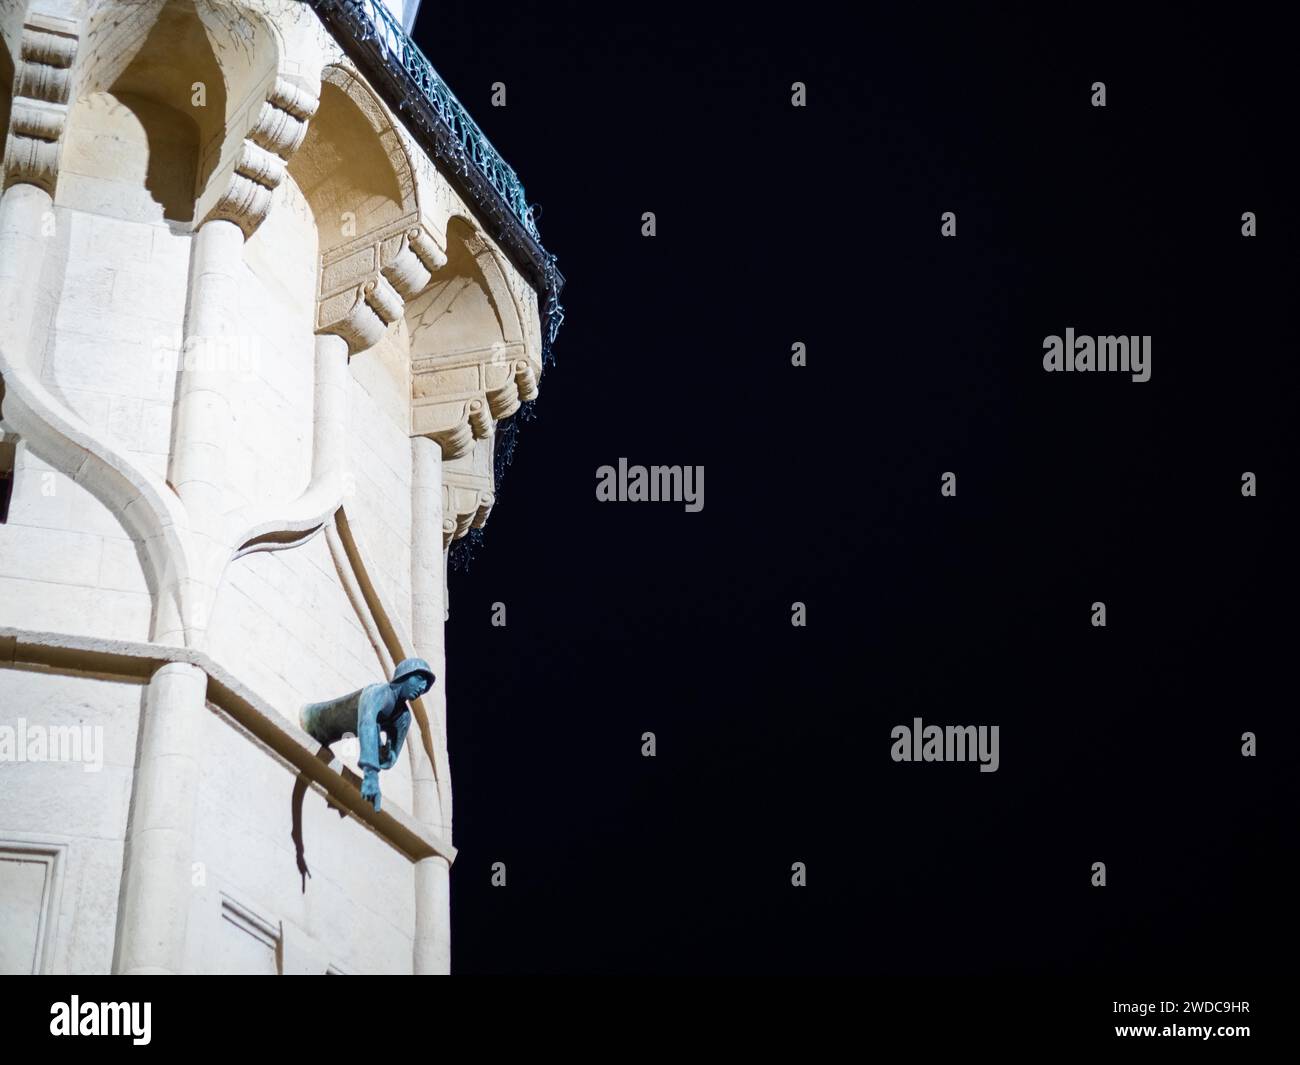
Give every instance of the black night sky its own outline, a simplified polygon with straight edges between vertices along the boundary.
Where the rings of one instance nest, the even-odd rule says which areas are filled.
[[[568,281],[556,356],[470,571],[452,574],[448,692],[458,858],[452,872],[453,964],[457,972],[1051,974],[1113,980],[1169,971],[1233,981],[1272,967],[1294,845],[1295,410],[1297,405],[1293,43],[1278,28],[1238,7],[1210,22],[1174,9],[1146,17],[1080,4],[1068,18],[1035,6],[908,17],[851,5],[514,5],[427,0],[414,36],[544,209],[539,226]],[[928,724],[999,724],[1001,768],[891,762],[890,729],[918,717]],[[1152,378],[1043,372],[1043,337],[1065,332],[1152,335]],[[705,507],[596,501],[596,469],[618,462],[705,466]],[[940,214],[957,212],[958,238],[940,238]],[[942,472],[957,473],[957,498],[940,498]],[[1242,471],[1258,475],[1259,497],[1241,497]],[[791,82],[807,83],[808,107],[791,107]],[[1242,732],[1258,734],[1259,756],[1241,757]],[[640,757],[642,732],[657,734],[658,757]],[[793,601],[807,603],[808,627],[791,627]],[[640,236],[642,212],[656,212],[658,236]],[[807,344],[808,367],[789,365],[793,342]],[[1106,862],[1107,887],[1090,886],[1092,862]],[[807,888],[790,886],[794,861],[807,863]],[[1241,237],[1245,210],[1257,213],[1259,236]],[[1090,106],[1092,82],[1106,83],[1107,107]],[[507,863],[508,887],[490,886],[495,861]],[[1090,625],[1096,600],[1107,603],[1107,628]],[[496,81],[507,84],[507,107],[489,105]],[[507,604],[507,627],[489,624],[496,601]]]

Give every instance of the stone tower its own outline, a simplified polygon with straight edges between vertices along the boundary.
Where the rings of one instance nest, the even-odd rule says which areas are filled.
[[[416,3],[405,0],[0,0],[0,127],[5,133],[0,244],[0,972],[444,973],[450,970],[449,871],[455,856],[446,729],[446,552],[492,512],[496,442],[522,404],[534,400],[560,314],[561,277],[540,243],[520,182],[407,36]],[[415,723],[397,766],[384,773],[381,812],[359,798],[355,739],[324,748],[299,728],[299,708],[388,678],[397,660],[427,658],[438,681],[412,708]]]

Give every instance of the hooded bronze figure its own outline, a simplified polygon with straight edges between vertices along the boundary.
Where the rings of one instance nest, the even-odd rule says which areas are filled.
[[[411,723],[411,713],[408,703],[430,690],[436,678],[426,661],[419,658],[409,658],[397,664],[391,682],[374,684],[336,699],[304,706],[300,713],[300,722],[304,730],[321,744],[329,745],[349,735],[356,735],[360,742],[359,765],[364,773],[361,791],[362,798],[372,801],[375,811],[381,810],[381,800],[378,773],[395,765]]]

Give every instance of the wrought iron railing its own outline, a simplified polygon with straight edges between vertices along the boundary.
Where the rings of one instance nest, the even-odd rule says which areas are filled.
[[[399,65],[407,72],[453,134],[466,156],[488,180],[531,236],[540,242],[540,237],[521,182],[513,169],[507,164],[450,89],[442,80],[428,59],[407,35],[398,21],[380,0],[350,0],[350,5],[373,27],[375,40],[387,59]]]

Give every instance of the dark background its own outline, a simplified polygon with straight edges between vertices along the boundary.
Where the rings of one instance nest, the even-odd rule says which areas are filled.
[[[1211,974],[1224,990],[1271,967],[1285,950],[1294,849],[1295,335],[1294,53],[1281,27],[1239,5],[1210,22],[1170,7],[1142,16],[1077,3],[1069,16],[1026,7],[910,15],[829,5],[515,5],[426,0],[414,36],[544,209],[539,226],[568,281],[556,353],[475,560],[451,579],[448,685],[457,857],[452,880],[456,972],[859,972],[873,974],[1075,974],[1121,983],[1143,973]],[[1152,334],[1152,377],[1043,373],[1042,338],[1070,326],[1080,334]],[[1002,766],[892,763],[890,729],[918,715],[928,724],[999,724]],[[705,466],[705,508],[595,501],[596,468],[628,462]],[[958,213],[958,239],[938,235],[944,210]],[[790,107],[792,81],[808,84],[808,107]],[[1258,474],[1259,498],[1239,494],[1244,470]],[[808,628],[790,626],[792,601],[807,603]],[[791,887],[791,862],[807,862],[808,887]],[[1239,235],[1244,210],[1257,213],[1259,237]],[[1108,627],[1090,626],[1092,601],[1106,601]],[[640,757],[642,732],[657,734],[658,758]],[[1240,756],[1245,730],[1259,735],[1259,757]],[[1092,862],[1106,862],[1108,887],[1090,887]],[[640,236],[642,211],[657,213],[658,236]],[[945,470],[958,475],[956,499],[938,494]],[[794,341],[808,345],[808,367],[790,367]],[[507,108],[489,105],[494,81],[507,83]],[[508,887],[490,886],[494,861],[507,863]],[[1106,82],[1107,107],[1090,106],[1093,81]],[[507,604],[507,627],[490,626],[495,601]]]

